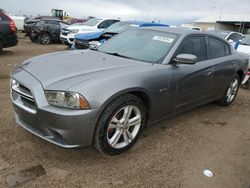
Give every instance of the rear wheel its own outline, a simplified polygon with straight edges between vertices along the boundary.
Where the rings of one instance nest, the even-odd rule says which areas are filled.
[[[51,36],[47,33],[42,33],[39,37],[39,42],[44,45],[47,45],[51,43]]]
[[[130,94],[129,94],[119,97],[110,103],[104,111],[99,120],[97,126],[95,133],[94,143],[96,148],[102,153],[106,155],[118,155],[128,150],[135,144],[147,122],[147,118],[145,106],[141,100],[137,97]]]
[[[218,101],[219,104],[223,106],[229,106],[234,100],[238,92],[240,84],[240,78],[238,74],[236,74],[233,78],[228,87],[225,93],[222,98]]]

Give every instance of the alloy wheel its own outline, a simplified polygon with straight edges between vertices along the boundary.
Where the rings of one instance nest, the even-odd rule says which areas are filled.
[[[137,135],[139,131],[141,125],[142,119],[140,109],[135,106],[131,105],[127,105],[119,110],[111,119],[108,126],[107,133],[107,139],[110,146],[116,149],[120,149],[125,147],[129,145],[134,139]]]
[[[226,101],[229,103],[233,101],[237,93],[239,85],[239,82],[237,78],[234,78],[230,84],[229,88],[228,88],[226,97]]]

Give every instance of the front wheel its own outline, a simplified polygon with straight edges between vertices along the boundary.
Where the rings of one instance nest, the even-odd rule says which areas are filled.
[[[104,111],[99,120],[96,128],[94,142],[96,148],[102,153],[106,155],[118,155],[126,151],[133,146],[138,139],[142,131],[146,124],[147,120],[147,115],[145,106],[141,100],[137,97],[130,94],[129,94],[119,97],[110,103]]]
[[[222,98],[218,101],[217,101],[220,105],[225,106],[229,106],[234,100],[235,99],[239,89],[240,83],[240,78],[237,73],[233,78],[228,87],[225,93]]]
[[[40,43],[44,45],[47,45],[51,43],[51,37],[48,33],[44,33],[40,35],[39,38]]]

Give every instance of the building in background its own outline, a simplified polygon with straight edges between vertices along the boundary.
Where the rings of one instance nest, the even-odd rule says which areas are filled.
[[[202,31],[213,30],[211,29],[222,30],[227,30],[239,32],[246,34],[250,34],[250,14],[248,15],[221,15],[219,16],[213,15],[199,19],[195,21],[192,23],[192,27],[197,27],[201,28]]]

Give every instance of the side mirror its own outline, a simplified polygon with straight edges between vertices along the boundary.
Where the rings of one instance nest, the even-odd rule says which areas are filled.
[[[233,44],[235,42],[231,39],[230,39],[227,41],[231,44]]]
[[[197,56],[190,54],[179,54],[179,56],[178,54],[174,60],[176,63],[181,64],[195,64],[197,61]]]

